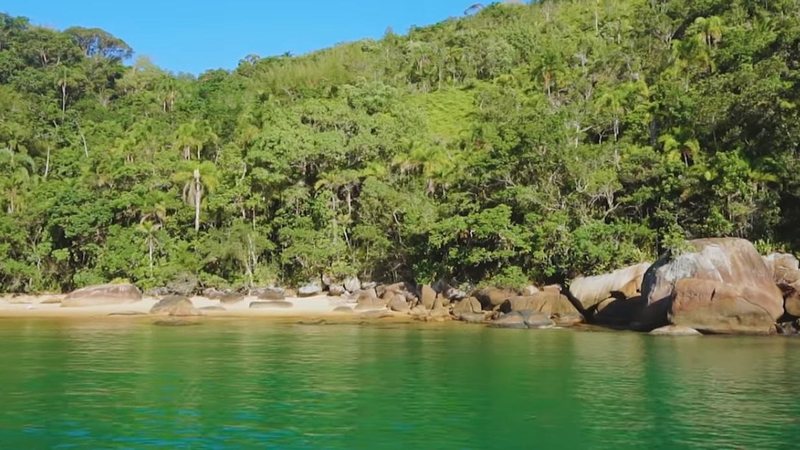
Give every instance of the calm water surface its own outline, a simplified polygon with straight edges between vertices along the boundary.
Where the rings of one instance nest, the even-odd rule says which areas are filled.
[[[145,321],[106,321],[0,320],[0,448],[325,448],[329,449],[562,448],[728,448],[767,449],[800,447],[800,339],[764,338],[658,338],[630,333],[586,333],[561,330],[500,330],[462,325],[328,326],[291,325],[256,321],[212,321],[193,327],[159,327]]]

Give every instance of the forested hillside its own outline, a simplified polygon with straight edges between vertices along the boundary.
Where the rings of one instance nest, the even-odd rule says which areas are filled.
[[[650,259],[686,238],[725,236],[747,237],[763,248],[800,249],[800,112],[800,4],[795,0],[564,0],[525,5],[493,5],[465,17],[381,39],[345,44],[304,56],[246,57],[233,72],[209,71],[197,77],[172,75],[141,58],[129,61],[132,51],[123,40],[98,29],[72,28],[60,32],[36,26],[23,17],[0,16],[0,291],[61,290],[116,279],[127,279],[147,289],[190,273],[206,286],[235,287],[297,282],[326,273],[336,277],[353,274],[378,280],[451,278],[459,282],[511,284],[554,281]]]

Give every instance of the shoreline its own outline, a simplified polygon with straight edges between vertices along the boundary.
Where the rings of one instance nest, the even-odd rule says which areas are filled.
[[[57,319],[151,319],[159,320],[190,321],[209,318],[301,320],[314,320],[361,321],[371,319],[392,323],[417,322],[412,315],[392,312],[386,309],[355,310],[356,300],[343,297],[335,297],[324,295],[309,297],[286,297],[283,301],[291,303],[292,307],[262,309],[249,307],[252,302],[262,302],[258,297],[250,296],[243,298],[240,302],[226,304],[218,300],[200,296],[189,297],[194,307],[199,311],[199,315],[174,316],[150,313],[151,308],[158,302],[159,298],[147,296],[136,302],[99,306],[62,307],[60,302],[67,294],[45,294],[41,295],[0,295],[0,319],[40,318]],[[352,307],[352,312],[334,311],[341,306]],[[211,310],[202,308],[221,307],[226,310]],[[379,313],[381,317],[369,317]]]

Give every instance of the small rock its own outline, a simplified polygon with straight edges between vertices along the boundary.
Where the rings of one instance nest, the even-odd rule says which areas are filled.
[[[485,322],[486,316],[482,313],[461,313],[457,318],[463,322],[476,324]]]
[[[367,290],[374,289],[377,287],[377,283],[375,282],[362,282],[361,285],[361,289],[363,290]]]
[[[260,289],[256,295],[260,300],[273,300],[278,301],[286,299],[286,293],[284,289],[271,287],[269,288],[264,288]]]
[[[312,281],[303,286],[298,289],[298,297],[310,297],[320,295],[322,292],[322,286],[316,281]]]
[[[344,287],[345,286],[343,286],[339,284],[333,284],[329,286],[328,294],[331,296],[340,296],[344,295],[346,291]]]
[[[517,312],[512,313],[503,315],[503,316],[493,321],[490,326],[496,328],[526,329],[528,327],[521,313]]]
[[[534,295],[540,292],[540,291],[536,286],[530,285],[532,286],[528,286],[523,289],[522,296],[527,296],[529,297]]]
[[[521,313],[521,314],[528,328],[535,329],[552,328],[555,324],[548,314],[539,313],[535,312],[525,311]]]
[[[671,325],[652,330],[649,334],[656,336],[701,336],[702,334],[698,331],[692,328],[681,326]]]
[[[460,318],[461,315],[466,314],[482,314],[482,308],[480,303],[477,299],[473,297],[469,297],[455,304],[453,308],[453,313],[456,318]]]

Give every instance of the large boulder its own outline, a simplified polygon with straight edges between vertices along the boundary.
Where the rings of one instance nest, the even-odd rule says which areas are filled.
[[[150,310],[150,314],[155,315],[165,315],[179,317],[197,316],[202,314],[194,307],[192,302],[188,298],[181,296],[167,296],[155,304]]]
[[[623,295],[609,298],[597,304],[588,311],[592,323],[616,327],[627,327],[633,322],[641,311],[643,306],[643,301],[641,296],[637,296],[628,298]]]
[[[78,307],[101,306],[125,304],[140,301],[142,298],[142,293],[137,287],[131,284],[106,284],[102,285],[91,286],[79,289],[67,295],[61,302],[61,307]]]
[[[490,310],[500,306],[507,300],[513,297],[517,297],[518,293],[512,290],[507,289],[493,288],[482,288],[474,293],[474,295],[480,302],[483,308],[483,309]]]
[[[776,320],[784,314],[784,298],[775,283],[770,269],[751,243],[742,239],[726,238],[690,240],[690,249],[679,254],[667,253],[648,269],[644,277],[641,291],[643,308],[634,325],[636,329],[649,330],[670,324],[685,326],[706,333],[771,333],[774,329]]]
[[[422,305],[428,310],[432,310],[438,294],[436,292],[430,285],[426,284],[421,287],[421,295],[420,300]]]
[[[386,305],[385,301],[378,298],[377,294],[374,288],[366,290],[363,290],[358,293],[357,300],[356,310],[369,310],[384,309]]]
[[[456,303],[453,307],[452,312],[455,317],[459,319],[466,315],[475,314],[479,314],[483,317],[482,311],[482,307],[480,303],[477,299],[473,297],[469,297]]]
[[[638,295],[644,275],[651,263],[643,263],[617,270],[611,273],[602,275],[576,278],[571,281],[569,290],[574,297],[578,299],[585,311],[610,298],[630,298]]]

